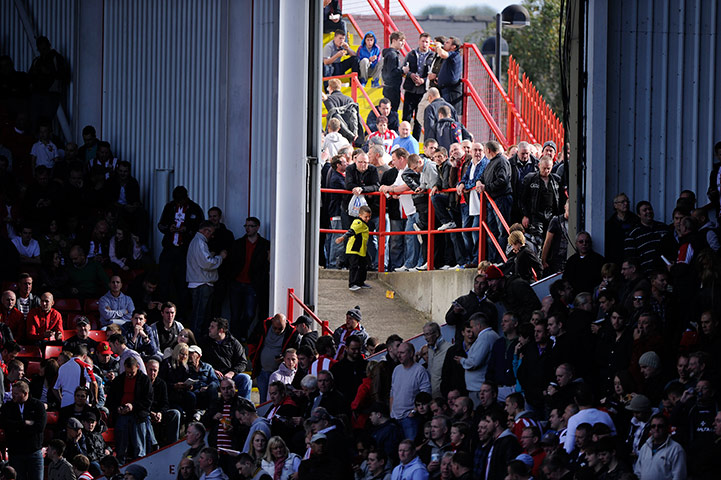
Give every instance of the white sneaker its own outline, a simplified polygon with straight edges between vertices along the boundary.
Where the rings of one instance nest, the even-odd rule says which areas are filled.
[[[466,268],[462,265],[458,264],[453,267],[450,268],[456,270],[458,270]]]
[[[423,235],[418,234],[417,237],[420,244],[423,244]],[[415,222],[413,225],[414,230],[419,231],[421,231],[421,229]]]
[[[349,289],[351,291],[357,291],[361,289],[361,287],[357,285],[352,285],[354,286],[350,286]]]
[[[454,268],[449,265],[445,265],[441,267],[440,266],[439,270],[450,270]]]
[[[439,226],[437,230],[442,231],[453,228],[456,228],[456,223],[452,221]]]
[[[428,265],[427,262],[422,265],[422,266],[416,268],[421,271],[426,271],[428,269]]]
[[[405,272],[409,271],[409,269],[403,265],[403,266],[398,267],[394,269],[394,272]]]
[[[418,268],[416,267],[412,267],[407,270],[409,272],[417,272],[418,270]]]

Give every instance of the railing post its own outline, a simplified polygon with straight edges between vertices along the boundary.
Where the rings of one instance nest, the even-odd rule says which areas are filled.
[[[288,292],[288,297],[287,314],[287,318],[290,322],[294,321],[294,316],[293,312],[294,308],[294,301],[293,297],[294,293],[294,289],[289,287]]]
[[[359,103],[357,101],[357,84],[358,86],[359,82],[357,79],[357,74],[353,71],[350,78],[351,80],[351,88],[352,98],[355,103]]]
[[[434,230],[435,216],[431,198],[430,190],[428,193],[428,211],[427,226],[428,230],[427,247],[427,271],[432,271],[434,268],[434,234],[430,232]]]
[[[385,234],[386,228],[385,218],[386,214],[386,198],[384,193],[380,193],[379,217],[378,236],[378,271],[382,274],[385,270],[385,241],[387,237]]]
[[[461,117],[461,122],[467,129],[469,126],[467,119],[468,117],[468,87],[466,83],[462,81],[463,89],[463,109]],[[468,79],[469,64],[469,49],[466,43],[463,46],[463,78]]]
[[[487,204],[485,198],[485,193],[481,193],[483,194],[479,194],[480,207],[479,224],[479,244],[478,259],[478,263],[486,259],[487,252],[486,251],[486,232],[483,226],[486,221],[487,215]]]
[[[512,104],[515,105],[515,89],[516,73],[515,62],[513,58],[509,56],[508,79],[508,83],[507,94]],[[507,140],[510,145],[517,144],[514,132],[514,116],[512,110],[509,105],[507,115]]]
[[[390,26],[388,21],[384,19],[383,23],[384,27],[384,47],[390,48]],[[383,9],[390,19],[390,0],[385,0]]]

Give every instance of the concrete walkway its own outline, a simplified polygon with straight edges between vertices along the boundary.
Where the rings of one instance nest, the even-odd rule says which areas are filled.
[[[429,319],[428,315],[416,310],[402,299],[397,293],[393,299],[386,298],[386,293],[391,287],[379,280],[377,272],[368,272],[368,282],[373,288],[353,292],[348,290],[348,271],[331,270],[319,269],[319,278],[318,315],[322,320],[328,320],[332,330],[344,323],[347,310],[359,305],[363,318],[363,324],[370,336],[376,337],[383,343],[389,335],[395,333],[406,339],[422,333],[422,327]]]

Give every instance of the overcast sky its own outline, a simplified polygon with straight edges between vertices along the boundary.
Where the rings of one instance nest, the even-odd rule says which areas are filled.
[[[474,6],[487,5],[499,12],[508,5],[515,3],[521,3],[516,0],[515,2],[511,0],[454,0],[451,6],[459,8],[470,6]],[[425,8],[432,5],[448,5],[448,1],[430,0],[405,0],[406,4],[413,14],[418,14]]]

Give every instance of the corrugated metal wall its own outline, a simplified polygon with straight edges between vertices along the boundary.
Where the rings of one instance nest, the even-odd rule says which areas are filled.
[[[721,93],[716,93],[721,75],[721,51],[718,34],[721,29],[721,9],[715,0],[654,0],[636,1],[610,0],[608,4],[606,151],[606,168],[609,199],[617,192],[625,191],[634,203],[646,199],[653,203],[658,220],[668,220],[678,195],[684,189],[694,189],[701,205],[705,203],[713,144],[721,139]],[[607,214],[611,211],[610,199],[607,203]]]
[[[104,26],[102,131],[118,157],[132,162],[134,175],[138,178],[147,198],[155,169],[174,168],[174,184],[188,187],[191,198],[206,209],[215,204],[219,178],[219,116],[223,111],[220,102],[221,78],[221,29],[223,0],[175,0],[171,2],[160,0],[137,0],[118,2],[105,2]]]
[[[76,29],[78,0],[24,0],[28,15],[37,35],[45,36],[50,40],[52,47],[60,53],[69,63],[71,72],[74,72],[76,51]],[[0,0],[0,54],[9,55],[13,60],[15,69],[19,71],[28,71],[35,56],[34,52],[34,38],[31,42],[24,28],[14,0]],[[68,93],[67,109],[66,113],[70,119],[73,114],[73,85],[71,84]]]

